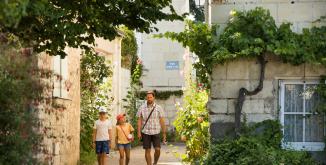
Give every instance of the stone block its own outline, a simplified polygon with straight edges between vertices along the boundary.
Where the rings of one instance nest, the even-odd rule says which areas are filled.
[[[322,75],[326,75],[326,71],[325,67],[324,67],[321,65],[316,65],[306,64],[305,71],[305,76],[310,77],[320,77]],[[325,9],[326,11],[326,8]]]
[[[231,80],[233,79],[237,80],[241,79],[245,79],[245,80],[249,79],[249,61],[244,59],[239,59],[241,60],[238,60],[227,63],[227,79]]]
[[[267,80],[263,82],[263,87],[262,91],[261,91],[257,94],[246,98],[263,99],[261,98],[273,97],[275,94],[275,90],[277,90],[277,83],[274,83],[274,81]],[[250,88],[248,89],[253,90],[259,85],[259,81],[257,79],[256,81],[252,81],[248,82],[250,83]]]
[[[164,62],[162,61],[151,61],[150,64],[151,68],[150,66],[151,70],[163,70],[164,68]]]
[[[264,113],[268,114],[272,114],[273,115],[277,113],[277,109],[274,107],[278,107],[274,105],[276,104],[277,106],[277,97],[268,97],[270,98],[265,98],[264,101]]]
[[[212,112],[215,113],[227,113],[228,106],[227,101],[227,99],[216,99],[218,100],[213,99],[215,100],[210,100],[207,104],[207,109]]]
[[[214,139],[221,139],[230,138],[234,137],[234,123],[230,122],[224,123],[226,122],[215,122],[210,124],[210,130],[211,138]]]
[[[276,98],[272,97],[261,99],[252,99],[248,97],[247,97],[244,103],[242,110],[243,113],[248,113],[267,114],[274,114],[275,108],[274,110],[275,104],[275,99]],[[227,113],[230,114],[234,114],[235,112],[235,108],[237,100],[238,99],[229,99],[227,102]]]
[[[256,114],[263,114],[264,112],[264,100],[260,99],[256,99],[250,100],[251,99],[246,99],[244,102],[242,110],[242,112],[247,114],[251,114],[255,113]]]
[[[237,4],[233,5],[212,5],[211,8],[212,13],[211,14],[212,19],[212,23],[227,23],[230,17],[230,11],[233,10],[238,10],[242,11],[244,9],[244,5],[242,4]]]
[[[277,77],[302,77],[304,72],[304,68],[303,65],[295,66],[292,65],[287,63],[284,63],[280,61],[271,61],[267,63],[265,71],[265,79],[268,80],[272,80],[276,78]]]
[[[173,105],[165,105],[165,111],[176,111],[176,107]]]
[[[175,111],[170,111],[168,112],[167,113],[167,117],[170,119],[175,117],[176,115]]]
[[[168,80],[158,75],[154,76],[156,77],[151,77],[152,81],[152,85],[157,86],[168,86]]]
[[[313,3],[313,10],[312,8],[313,14],[313,20],[319,19],[321,16],[325,16],[326,14],[326,1],[321,1],[323,2],[317,2]]]
[[[260,69],[261,67],[257,60],[251,60],[248,67],[249,71],[249,79],[252,80],[259,80],[260,78]]]
[[[216,65],[213,67],[211,79],[212,79],[212,81],[218,80],[222,80],[227,78],[227,65],[225,64],[223,65]]]
[[[297,22],[312,21],[313,15],[313,3],[292,3],[294,4],[288,3],[280,3],[278,9],[278,17],[277,21],[282,22]]]
[[[232,114],[233,115],[223,114],[218,114],[216,115],[210,115],[209,118],[210,123],[218,123],[216,122],[222,123],[220,122],[225,123],[230,122],[234,122],[234,115]]]
[[[247,80],[220,80],[218,81],[212,81],[211,86],[211,98],[216,99],[221,99],[228,98],[228,99],[232,98],[236,98],[238,97],[239,89],[243,87],[248,88],[249,86],[249,81]]]
[[[274,120],[275,118],[273,115],[269,114],[246,114],[246,118],[248,123],[252,123],[252,122],[254,123],[261,122],[265,120],[271,119]]]
[[[179,79],[173,78],[169,78],[168,81],[168,86],[180,86],[180,87],[184,84],[184,80],[180,78]]]
[[[238,99],[228,99],[227,102],[227,113],[230,114],[234,114],[235,112],[235,108],[237,100]]]

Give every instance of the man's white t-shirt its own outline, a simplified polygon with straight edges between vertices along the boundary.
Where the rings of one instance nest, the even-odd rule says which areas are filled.
[[[110,140],[109,137],[109,132],[108,134],[109,129],[112,129],[112,123],[108,120],[107,119],[103,121],[99,120],[96,120],[94,124],[94,127],[92,128],[96,129],[96,141],[105,141]]]

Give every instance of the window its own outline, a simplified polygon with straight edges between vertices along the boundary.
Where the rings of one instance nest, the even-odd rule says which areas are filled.
[[[319,81],[281,81],[280,86],[280,108],[281,106],[280,117],[281,122],[283,125],[283,148],[298,150],[315,151],[322,151],[325,145],[323,141],[325,134],[325,117],[315,112],[318,104],[321,100],[317,93],[314,91]]]
[[[58,54],[57,56],[53,56],[53,70],[55,75],[57,75],[54,81],[54,84],[53,97],[63,98],[67,98],[68,96],[67,90],[65,84],[68,79],[68,61],[66,56],[63,60]]]

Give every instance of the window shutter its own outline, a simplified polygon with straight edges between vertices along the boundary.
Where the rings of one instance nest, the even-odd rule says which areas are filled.
[[[61,74],[62,78],[61,85],[61,97],[64,98],[68,98],[68,93],[66,84],[68,80],[68,58],[67,56],[63,59],[61,59]]]
[[[61,66],[60,57],[58,54],[57,56],[53,56],[53,71],[55,75],[54,80],[54,86],[53,93],[53,97],[59,97],[61,96],[60,87],[61,89],[60,81],[60,77],[59,79],[58,75],[61,75],[61,71],[60,71]]]

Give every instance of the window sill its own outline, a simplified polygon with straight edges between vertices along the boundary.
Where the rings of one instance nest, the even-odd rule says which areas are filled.
[[[324,151],[325,145],[323,142],[289,142],[287,143],[283,143],[282,146],[283,149],[288,149],[298,151]]]
[[[72,101],[72,99],[61,97],[54,97],[53,95],[52,99],[60,101]]]

